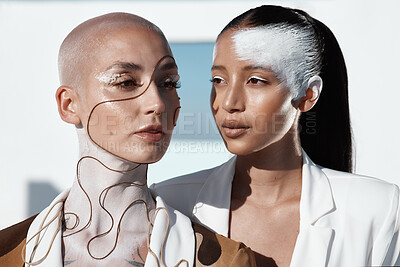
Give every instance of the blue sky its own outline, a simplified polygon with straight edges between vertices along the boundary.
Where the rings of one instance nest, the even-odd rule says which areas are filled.
[[[210,111],[209,99],[211,87],[211,72],[213,43],[171,43],[170,45],[179,69],[179,73],[181,77],[181,83],[182,87],[177,90],[181,99],[181,111],[175,133],[175,139],[219,139],[219,135],[216,130]]]

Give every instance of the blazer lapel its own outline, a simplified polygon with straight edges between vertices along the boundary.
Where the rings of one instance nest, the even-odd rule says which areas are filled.
[[[198,196],[192,214],[192,218],[216,232],[224,236],[228,236],[229,222],[229,216],[232,182],[235,170],[236,156],[234,156],[227,162],[214,170],[207,179]]]
[[[304,266],[315,267],[327,266],[334,234],[332,229],[318,224],[318,221],[327,214],[335,210],[335,206],[330,185],[328,179],[318,166],[313,163],[303,150],[302,188],[300,207],[300,232],[297,239],[290,267]]]
[[[163,250],[162,256],[167,266],[174,266],[182,259],[188,261],[189,265],[193,267],[195,246],[194,234],[190,219],[179,212],[166,205],[159,196],[156,198],[157,208],[161,208],[155,218],[151,238],[150,247],[157,257],[157,259],[149,254],[146,260],[145,266],[159,266],[156,261],[160,259],[161,250]],[[31,263],[44,259],[38,266],[61,267],[63,266],[61,251],[61,225],[58,224],[62,216],[63,201],[68,197],[69,189],[59,195],[52,203],[52,204],[38,215],[32,223],[28,231],[27,240],[34,237],[26,246],[26,261],[29,261],[34,250]],[[41,224],[45,226],[49,224],[41,233],[39,244],[35,246],[36,237],[33,236],[39,232]],[[167,235],[165,242],[163,240],[166,233]],[[177,266],[187,266],[184,264]],[[49,253],[46,257],[46,253]]]
[[[334,211],[335,207],[330,185],[328,179],[318,166],[314,164],[303,150],[302,185],[302,190],[300,204],[300,231],[296,243],[290,266],[295,267],[305,266],[312,267],[317,267],[326,266],[328,262],[332,243],[334,237],[334,233],[332,229],[318,224],[318,221],[324,216]],[[229,161],[213,171],[207,179],[203,187],[199,193],[192,215],[193,219],[205,225],[219,234],[227,236],[229,227],[229,214],[231,195],[232,182],[235,170],[236,156]]]
[[[61,222],[63,214],[63,203],[68,195],[70,190],[68,189],[57,196],[49,206],[39,214],[32,223],[28,231],[25,255],[25,261],[33,263],[38,262],[37,266],[63,267],[63,261],[61,251]],[[37,244],[35,246],[38,235],[39,237]]]
[[[194,232],[193,231],[192,224],[189,218],[165,204],[161,198],[157,196],[156,200],[158,212],[155,216],[155,220],[154,221],[150,239],[150,247],[154,254],[153,256],[149,253],[146,259],[145,266],[163,266],[162,262],[166,264],[166,266],[194,266],[195,244]],[[184,264],[185,263],[177,264],[182,260],[188,261],[188,265]]]
[[[332,229],[309,225],[302,228],[296,242],[294,253],[293,253],[291,262],[290,267],[302,267],[306,266],[311,267],[320,267],[327,266],[330,251],[331,247],[331,243],[333,238],[333,231]]]

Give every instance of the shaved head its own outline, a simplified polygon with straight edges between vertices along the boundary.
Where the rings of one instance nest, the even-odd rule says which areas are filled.
[[[64,40],[59,51],[58,62],[59,76],[61,84],[81,91],[80,88],[84,86],[84,80],[91,67],[95,62],[97,57],[101,57],[97,52],[99,48],[105,45],[109,34],[115,31],[127,28],[139,28],[145,31],[153,31],[157,33],[166,41],[165,37],[158,27],[144,18],[128,13],[110,13],[90,19],[82,23],[72,30]]]

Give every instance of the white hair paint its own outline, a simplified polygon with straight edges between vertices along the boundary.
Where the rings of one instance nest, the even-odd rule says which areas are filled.
[[[293,99],[296,100],[304,96],[308,87],[309,79],[313,76],[318,74],[320,68],[316,62],[319,57],[319,51],[317,43],[314,39],[312,29],[306,29],[293,25],[282,23],[269,26],[260,26],[252,28],[246,28],[237,30],[232,37],[236,54],[240,60],[248,60],[254,64],[265,67],[270,68],[281,82],[281,85],[290,89],[293,93]]]

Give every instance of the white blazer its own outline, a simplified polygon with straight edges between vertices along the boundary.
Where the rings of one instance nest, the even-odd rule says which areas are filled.
[[[400,264],[398,257],[400,248],[399,227],[399,188],[395,185],[373,178],[336,171],[318,166],[303,152],[302,185],[300,205],[300,228],[290,266],[295,267],[316,267],[327,266],[348,267],[373,266],[390,266]],[[227,236],[228,232],[232,180],[234,176],[236,157],[234,157],[220,166],[176,178],[150,186],[155,195],[163,197],[167,203],[198,222],[205,225],[219,234]]]
[[[156,208],[165,208],[168,213],[168,218],[164,212],[160,211],[158,212],[154,222],[150,240],[150,247],[158,258],[156,260],[149,252],[144,267],[154,267],[159,266],[161,251],[163,249],[163,259],[167,267],[174,266],[182,259],[188,260],[189,266],[193,266],[194,262],[195,248],[195,239],[191,221],[185,216],[164,203],[160,197],[156,197]],[[59,223],[60,216],[63,216],[62,207],[63,209],[63,202],[69,194],[69,190],[66,190],[56,197],[53,202],[36,217],[29,228],[26,241],[33,238],[26,246],[25,259],[31,262],[39,261],[44,257],[44,261],[34,266],[47,267],[63,267],[63,260],[61,247],[62,243],[62,232]],[[36,235],[43,227],[47,228],[41,232],[40,240],[33,254]],[[164,245],[163,240],[166,233],[168,234]],[[168,226],[168,221],[169,219],[169,229]]]

